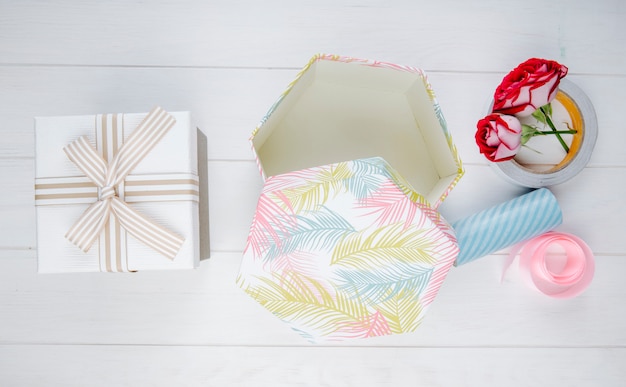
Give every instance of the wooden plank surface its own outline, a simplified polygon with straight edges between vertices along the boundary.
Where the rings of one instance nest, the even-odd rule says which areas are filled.
[[[599,374],[605,386],[620,386],[626,376],[623,365],[626,360],[626,351],[622,348],[399,348],[392,347],[374,348],[359,348],[358,352],[350,348],[236,347],[172,346],[91,346],[56,345],[40,346],[25,345],[17,347],[0,346],[0,373],[10,377],[15,387],[54,384],[68,387],[95,384],[121,386],[155,385],[292,387],[297,386],[323,387],[328,386],[453,386],[512,385],[545,387],[558,386],[596,387]],[[12,356],[2,356],[10,351]]]
[[[585,240],[597,254],[626,254],[626,240],[622,237],[624,228],[617,225],[606,227],[589,227],[590,224],[602,224],[626,216],[626,208],[623,204],[626,190],[623,178],[626,171],[625,167],[589,167],[571,180],[553,188],[564,216],[564,223],[558,230],[575,233]],[[243,250],[262,184],[256,164],[252,161],[222,161],[209,161],[209,189],[210,239],[213,250],[230,252]],[[0,207],[6,215],[6,221],[0,224],[0,247],[0,258],[4,256],[3,249],[28,248],[34,252],[36,245],[36,235],[34,213],[34,190],[33,186],[34,164],[32,159],[0,159],[0,172],[7,177],[7,189],[0,192]],[[465,165],[466,174],[441,207],[441,212],[448,221],[452,223],[459,219],[513,198],[530,190],[512,185],[498,177],[489,165]],[[232,211],[232,203],[237,203],[237,211]]]
[[[190,109],[196,124],[208,137],[208,156],[210,160],[253,160],[248,139],[252,131],[289,82],[293,79],[299,70],[243,69],[212,69],[96,68],[7,66],[0,71],[0,113],[3,118],[0,134],[11,141],[0,141],[0,158],[34,158],[33,138],[34,134],[33,116],[89,114],[95,111],[112,112],[146,111],[157,103],[172,111]],[[476,120],[484,116],[494,90],[504,74],[498,73],[468,73],[430,72],[428,78],[433,87],[464,163],[487,165],[487,161],[478,153],[474,138]],[[611,131],[609,136],[606,129],[622,124],[621,104],[626,98],[626,77],[608,77],[604,75],[570,75],[569,79],[581,88],[593,102],[598,118],[600,132],[590,166],[626,166],[626,153],[619,148],[626,140],[626,131]],[[32,93],[24,93],[23,90],[37,90]]]
[[[308,342],[293,332],[287,325],[280,322],[237,287],[234,281],[241,258],[238,253],[217,253],[197,271],[162,273],[146,272],[128,276],[107,276],[97,273],[78,276],[70,274],[40,275],[35,274],[36,262],[32,259],[2,259],[0,265],[7,278],[0,286],[0,303],[3,307],[4,318],[0,322],[0,342],[14,344],[111,344],[166,345],[309,346]],[[501,285],[500,281],[505,255],[493,255],[451,270],[436,300],[420,328],[415,333],[336,343],[340,346],[488,347],[595,347],[626,347],[626,317],[620,307],[610,307],[626,297],[621,275],[626,269],[625,256],[598,256],[594,283],[585,294],[570,300],[550,299],[528,288],[513,267]]]
[[[579,73],[625,74],[626,39],[622,22],[626,13],[625,5],[620,0],[606,0],[593,2],[564,0],[547,2],[539,0],[513,1],[484,0],[478,3],[459,0],[439,1],[328,0],[302,1],[276,0],[261,2],[223,0],[217,1],[153,1],[148,8],[143,2],[111,1],[104,3],[93,1],[77,3],[71,0],[44,2],[34,1],[4,2],[0,24],[4,42],[0,48],[0,57],[4,63],[60,64],[144,66],[193,66],[267,68],[299,68],[314,53],[319,51],[361,57],[379,58],[398,63],[417,64],[426,69],[460,71],[503,71],[526,59],[530,51],[537,56],[564,60]]]
[[[626,313],[620,304],[626,295],[623,274],[626,270],[626,160],[623,104],[626,99],[626,2],[615,0],[438,1],[382,0],[251,1],[239,0],[74,1],[0,0],[0,277],[0,386],[132,385],[305,386],[395,385],[458,386],[622,386],[626,377]],[[426,69],[467,172],[439,210],[450,223],[529,191],[501,180],[478,152],[474,140],[475,122],[483,116],[500,78],[519,62],[534,56],[559,60],[570,68],[569,79],[583,89],[595,106],[600,134],[589,165],[575,179],[551,188],[563,210],[564,222],[557,230],[574,233],[589,243],[596,256],[596,276],[585,294],[570,300],[553,300],[527,288],[514,267],[500,284],[506,249],[451,271],[422,325],[412,334],[323,345],[310,345],[241,291],[234,281],[262,182],[247,141],[251,131],[302,66],[318,51],[413,65]],[[209,208],[212,257],[196,271],[135,273],[127,275],[89,274],[36,275],[36,233],[33,183],[34,167],[34,116],[146,111],[157,103],[169,110],[188,110],[208,139]]]

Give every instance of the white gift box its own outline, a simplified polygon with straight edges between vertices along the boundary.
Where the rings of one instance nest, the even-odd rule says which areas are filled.
[[[69,144],[83,137],[110,167],[115,156],[138,126],[148,120],[148,113],[132,114],[104,114],[84,116],[40,117],[35,119],[36,172],[35,181],[35,193],[37,228],[38,273],[158,270],[188,269],[196,267],[208,251],[199,251],[207,245],[200,242],[201,221],[199,215],[201,202],[205,202],[206,196],[200,193],[201,182],[198,173],[198,131],[191,125],[189,112],[167,113],[157,108],[174,123],[138,162],[120,184],[114,187],[116,198],[163,232],[172,234],[182,241],[169,258],[134,237],[113,214],[109,214],[106,223],[91,246],[85,252],[67,238],[68,232],[91,205],[100,200],[101,189],[65,154]]]

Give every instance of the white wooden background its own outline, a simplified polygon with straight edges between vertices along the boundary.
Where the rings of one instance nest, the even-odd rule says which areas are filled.
[[[0,386],[302,386],[626,386],[626,237],[626,165],[624,111],[626,100],[626,3],[621,0],[426,1],[360,0],[228,0],[88,1],[0,0],[0,339]],[[554,300],[529,290],[513,272],[501,285],[498,280],[506,250],[451,271],[421,328],[413,334],[354,341],[332,346],[310,345],[239,290],[234,282],[261,182],[247,140],[252,129],[299,69],[318,51],[419,66],[427,71],[467,171],[440,210],[451,221],[527,192],[498,178],[478,152],[473,139],[475,125],[502,76],[521,61],[534,56],[556,59],[570,67],[569,78],[586,92],[597,109],[600,136],[589,166],[573,180],[552,188],[564,211],[564,224],[557,230],[574,233],[587,241],[597,256],[597,275],[587,292],[572,300]],[[169,110],[190,110],[208,138],[211,258],[194,271],[121,274],[36,275],[33,128],[33,116],[146,111],[157,103]]]

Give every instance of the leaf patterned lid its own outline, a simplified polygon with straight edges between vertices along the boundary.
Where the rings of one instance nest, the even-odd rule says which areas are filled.
[[[415,331],[458,254],[458,248],[453,229],[424,198],[412,190],[398,173],[383,159],[378,157],[337,163],[273,176],[267,179],[258,202],[237,281],[238,285],[249,295],[300,334],[312,342],[387,335]]]

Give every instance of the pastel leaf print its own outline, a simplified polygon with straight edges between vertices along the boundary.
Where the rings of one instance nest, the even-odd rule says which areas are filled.
[[[327,169],[322,169],[311,179],[294,188],[285,189],[281,192],[288,201],[295,212],[308,211],[313,211],[324,204],[332,197],[343,190],[343,181],[353,175],[349,167],[348,163],[339,163]]]
[[[370,174],[372,175],[355,175],[343,181],[345,189],[353,195],[357,199],[364,199],[370,197],[374,192],[378,191],[386,179],[383,175]]]
[[[378,311],[369,316],[368,326],[366,337],[370,337],[387,335],[391,333],[390,329],[386,320],[383,314]]]
[[[385,174],[386,168],[386,163],[383,158],[377,157],[372,157],[370,158],[360,159],[352,161],[352,168],[355,175],[360,175],[362,176],[374,174]]]
[[[313,335],[313,334],[306,330],[297,328],[292,326],[291,329],[294,331],[306,340],[312,343],[315,343],[316,341],[314,336]]]
[[[417,193],[407,180],[395,170],[390,167],[388,167],[391,178],[397,185],[397,186],[411,201],[419,204],[423,207],[430,207],[430,206],[426,199],[421,195]]]
[[[384,316],[391,331],[394,334],[409,332],[413,332],[421,323],[423,308],[419,298],[414,297],[411,292],[401,292],[377,305],[377,310]]]
[[[351,193],[358,199],[364,199],[368,197],[374,192],[378,190],[383,182],[388,179],[388,173],[384,167],[384,160],[375,156],[374,158],[355,160],[351,162],[351,166],[353,173],[350,177],[346,178],[343,183],[347,191]]]
[[[307,249],[311,250],[322,249],[329,249],[345,236],[356,231],[354,227],[345,219],[337,213],[325,207],[322,207],[316,211],[309,212],[299,215],[293,216],[283,224],[283,230],[280,230],[280,243],[273,243],[265,253],[265,260],[272,260],[282,255],[289,254],[295,251]]]
[[[379,228],[372,232],[366,229],[358,232],[349,234],[338,242],[332,254],[331,264],[355,268],[363,270],[396,264],[398,262],[411,262],[432,265],[438,263],[432,252],[437,246],[430,230],[411,226],[406,228],[404,222],[400,222]]]
[[[259,256],[271,246],[280,246],[282,236],[287,230],[289,223],[288,221],[285,225],[284,220],[290,219],[288,212],[266,193],[262,193],[259,198],[256,211],[253,219],[247,243],[246,250],[251,248],[256,256]]]
[[[319,282],[313,279],[294,272],[285,272],[280,275],[275,273],[273,278],[258,278],[263,282],[259,285],[246,288],[246,292],[267,309],[280,318],[300,326],[306,326],[308,330],[322,336],[327,336],[345,327],[363,320],[368,314],[367,308],[361,303],[339,292],[333,293],[327,289]]]
[[[391,224],[403,221],[406,227],[413,223],[417,215],[423,217],[422,211],[418,212],[418,207],[405,193],[400,190],[396,184],[388,180],[385,184],[381,185],[380,189],[372,194],[369,198],[363,200],[359,203],[361,207],[371,209],[368,215],[378,215],[376,221],[379,226],[387,224]],[[417,224],[421,226],[424,220],[422,218]]]
[[[375,312],[368,315],[358,321],[351,322],[342,326],[333,336],[344,338],[363,338],[388,335],[392,333],[386,319],[382,313],[376,310]]]
[[[295,251],[291,253],[281,255],[270,261],[266,269],[270,270],[273,272],[281,272],[285,271],[302,273],[307,275],[315,273],[318,266],[317,255],[313,253],[301,251]]]
[[[422,306],[427,307],[433,301],[437,294],[451,267],[455,263],[454,254],[448,261],[438,265],[434,271],[431,277],[430,282],[424,293],[421,298]]]
[[[370,304],[377,304],[385,301],[401,293],[412,293],[414,297],[418,297],[428,285],[433,271],[433,267],[425,267],[413,264],[408,264],[401,262],[397,262],[392,266],[388,266],[363,270],[349,270],[341,269],[336,272],[338,276],[338,288],[355,297],[359,297],[361,300]]]
[[[431,101],[435,101],[436,99],[436,97],[431,85],[428,81],[426,76],[422,73],[421,75],[422,77],[422,81],[425,87],[427,93]]]

